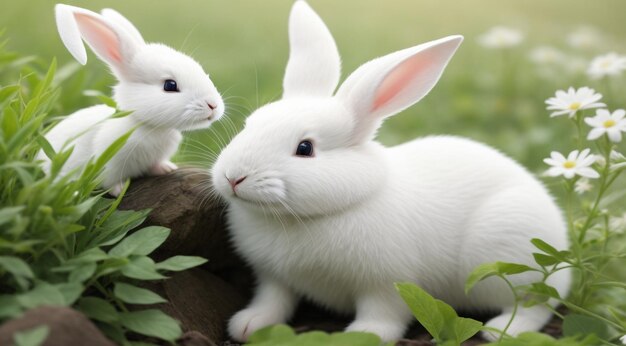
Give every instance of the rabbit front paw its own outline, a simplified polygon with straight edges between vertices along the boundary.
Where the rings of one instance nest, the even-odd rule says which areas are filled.
[[[364,332],[372,333],[377,335],[385,342],[397,340],[403,337],[404,331],[404,326],[386,322],[382,321],[364,320],[356,320],[347,327],[345,331]]]
[[[164,175],[172,172],[177,169],[178,169],[178,166],[170,161],[163,161],[158,163],[157,163],[151,167],[150,172],[153,175]]]
[[[276,317],[277,314],[273,311],[266,310],[259,308],[247,308],[236,313],[231,319],[228,326],[229,335],[234,339],[241,342],[245,342],[251,334],[252,334],[257,330],[273,324],[284,323],[285,321]]]
[[[114,185],[110,188],[108,193],[112,196],[114,197],[118,197],[121,193],[124,187],[124,182],[121,182]]]

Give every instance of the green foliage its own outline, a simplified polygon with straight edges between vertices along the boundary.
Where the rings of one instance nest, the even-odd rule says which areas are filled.
[[[137,305],[163,303],[165,299],[146,289],[136,286],[138,281],[164,279],[167,271],[180,271],[202,264],[207,261],[197,257],[177,256],[157,264],[148,256],[164,242],[170,233],[169,229],[161,227],[147,227],[135,230],[143,222],[150,211],[122,211],[117,209],[123,195],[115,199],[104,198],[104,191],[98,190],[101,170],[107,162],[125,143],[132,132],[121,135],[103,154],[80,169],[62,177],[59,173],[73,150],[69,146],[56,152],[42,135],[56,121],[50,117],[61,94],[55,74],[57,66],[54,60],[47,70],[42,72],[17,57],[0,49],[0,65],[10,60],[12,68],[21,68],[26,74],[15,84],[0,84],[0,293],[0,322],[18,316],[24,311],[41,306],[64,306],[76,308],[93,320],[111,338],[121,344],[129,344],[125,334],[132,332],[172,342],[182,334],[178,322],[159,310],[154,309],[130,311],[126,304]],[[45,340],[48,330],[45,326],[17,334],[15,338],[16,345],[38,345]],[[50,174],[44,174],[36,155],[41,149],[51,161]],[[60,69],[68,79],[70,74],[65,67]]]
[[[344,346],[377,346],[381,345],[381,341],[379,337],[373,334],[358,332],[351,332],[335,333],[329,334],[324,332],[316,331],[297,334],[289,327],[285,325],[274,325],[259,330],[252,334],[246,344],[248,346],[317,346],[321,345]],[[387,344],[392,346],[392,343]]]
[[[421,288],[411,283],[397,283],[396,287],[404,301],[409,307],[416,318],[429,333],[436,340],[437,344],[446,345],[459,345],[464,341],[470,338],[481,330],[482,323],[472,319],[459,317],[452,307],[440,300],[434,298]]]
[[[49,333],[49,329],[47,326],[43,325],[25,331],[19,332],[14,335],[14,342],[15,346],[38,346],[42,344],[47,337]]]
[[[593,335],[589,335],[583,338],[575,337],[566,337],[559,339],[555,339],[548,335],[536,332],[525,332],[514,338],[507,338],[498,342],[486,344],[489,346],[526,346],[530,345],[535,346],[597,346],[601,342]]]

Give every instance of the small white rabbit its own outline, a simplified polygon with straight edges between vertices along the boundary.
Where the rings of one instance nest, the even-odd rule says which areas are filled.
[[[130,115],[122,118],[110,118],[116,110],[103,104],[76,111],[47,132],[46,137],[56,151],[67,145],[74,146],[74,151],[63,169],[63,174],[85,165],[90,159],[101,154],[112,142],[132,129],[136,129],[125,145],[108,163],[104,169],[102,185],[113,195],[119,194],[126,179],[149,173],[158,175],[167,173],[177,168],[169,159],[175,153],[182,138],[181,131],[208,127],[222,116],[224,109],[222,98],[203,68],[192,58],[160,43],[146,43],[137,29],[119,13],[111,9],[104,9],[101,15],[85,9],[61,4],[55,6],[57,26],[61,37],[68,50],[82,64],[86,64],[87,56],[82,40],[88,44],[100,59],[106,63],[119,82],[114,88],[114,99],[121,110],[133,111]],[[44,170],[49,171],[50,160],[41,151],[37,157],[44,161]]]
[[[412,281],[457,308],[468,310],[502,310],[500,314],[486,324],[503,330],[512,314],[512,294],[504,283],[495,277],[479,283],[467,297],[463,290],[467,276],[478,264],[499,261],[533,264],[531,238],[538,237],[562,250],[567,247],[566,228],[560,211],[545,187],[518,163],[484,144],[451,136],[430,136],[387,149],[373,139],[382,121],[417,102],[429,92],[461,42],[462,36],[451,36],[402,50],[366,63],[349,76],[333,97],[340,74],[340,60],[334,40],[322,21],[304,1],[296,1],[291,12],[289,26],[291,52],[284,79],[284,98],[261,108],[250,115],[242,132],[222,151],[212,171],[215,189],[229,201],[229,224],[236,249],[254,269],[259,283],[249,307],[237,313],[229,322],[229,334],[241,342],[260,327],[288,321],[301,297],[339,312],[356,313],[356,318],[346,330],[374,332],[385,340],[400,339],[413,317],[394,287],[394,282]],[[520,309],[508,330],[510,334],[541,329],[551,316],[549,308],[539,306]],[[570,273],[564,269],[548,281],[564,296],[568,293]],[[516,285],[539,279],[530,273],[510,277]]]

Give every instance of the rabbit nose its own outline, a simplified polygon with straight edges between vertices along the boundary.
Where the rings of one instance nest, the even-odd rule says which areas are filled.
[[[248,176],[244,176],[237,179],[227,178],[228,181],[233,191],[234,192],[237,185],[238,185],[244,181],[247,177]]]
[[[214,104],[216,103],[207,102],[207,106],[212,110],[215,110],[217,107],[218,106]]]

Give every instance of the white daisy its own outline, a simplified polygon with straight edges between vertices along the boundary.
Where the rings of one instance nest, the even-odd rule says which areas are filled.
[[[626,119],[623,118],[626,116],[626,111],[622,109],[616,110],[612,113],[605,109],[597,109],[595,117],[588,117],[583,120],[593,128],[589,133],[587,139],[590,140],[595,140],[605,134],[607,135],[610,141],[616,143],[621,141],[622,137],[622,132],[626,132]]]
[[[508,48],[519,45],[523,40],[523,34],[518,30],[502,26],[495,26],[490,29],[485,33],[478,38],[479,43],[485,47],[490,48]]]
[[[538,64],[550,64],[557,63],[563,61],[565,57],[563,53],[557,49],[553,47],[547,46],[541,46],[534,48],[531,52],[529,56],[530,60]]]
[[[586,26],[577,29],[567,36],[567,42],[572,48],[587,49],[597,47],[603,40],[602,36],[598,30],[592,27]]]
[[[560,90],[556,91],[555,97],[549,98],[544,102],[548,105],[547,110],[552,110],[551,117],[554,117],[566,114],[572,119],[578,110],[605,107],[604,103],[596,102],[603,98],[601,94],[595,92],[595,90],[588,87],[582,87],[576,90],[572,87],[570,87],[567,92]]]
[[[582,194],[591,190],[592,190],[593,186],[588,178],[582,178],[576,182],[574,190],[579,194]]]
[[[626,68],[626,56],[619,55],[616,53],[610,53],[595,57],[591,62],[587,70],[587,74],[591,77],[597,79],[607,76],[613,76],[620,75]]]
[[[560,153],[555,151],[551,152],[551,157],[544,159],[544,162],[552,167],[546,172],[547,175],[552,176],[558,176],[563,175],[565,178],[570,179],[577,175],[588,178],[598,178],[599,174],[595,170],[590,167],[594,162],[596,158],[592,155],[589,155],[591,149],[584,149],[580,154],[578,150],[572,151],[567,158]]]

